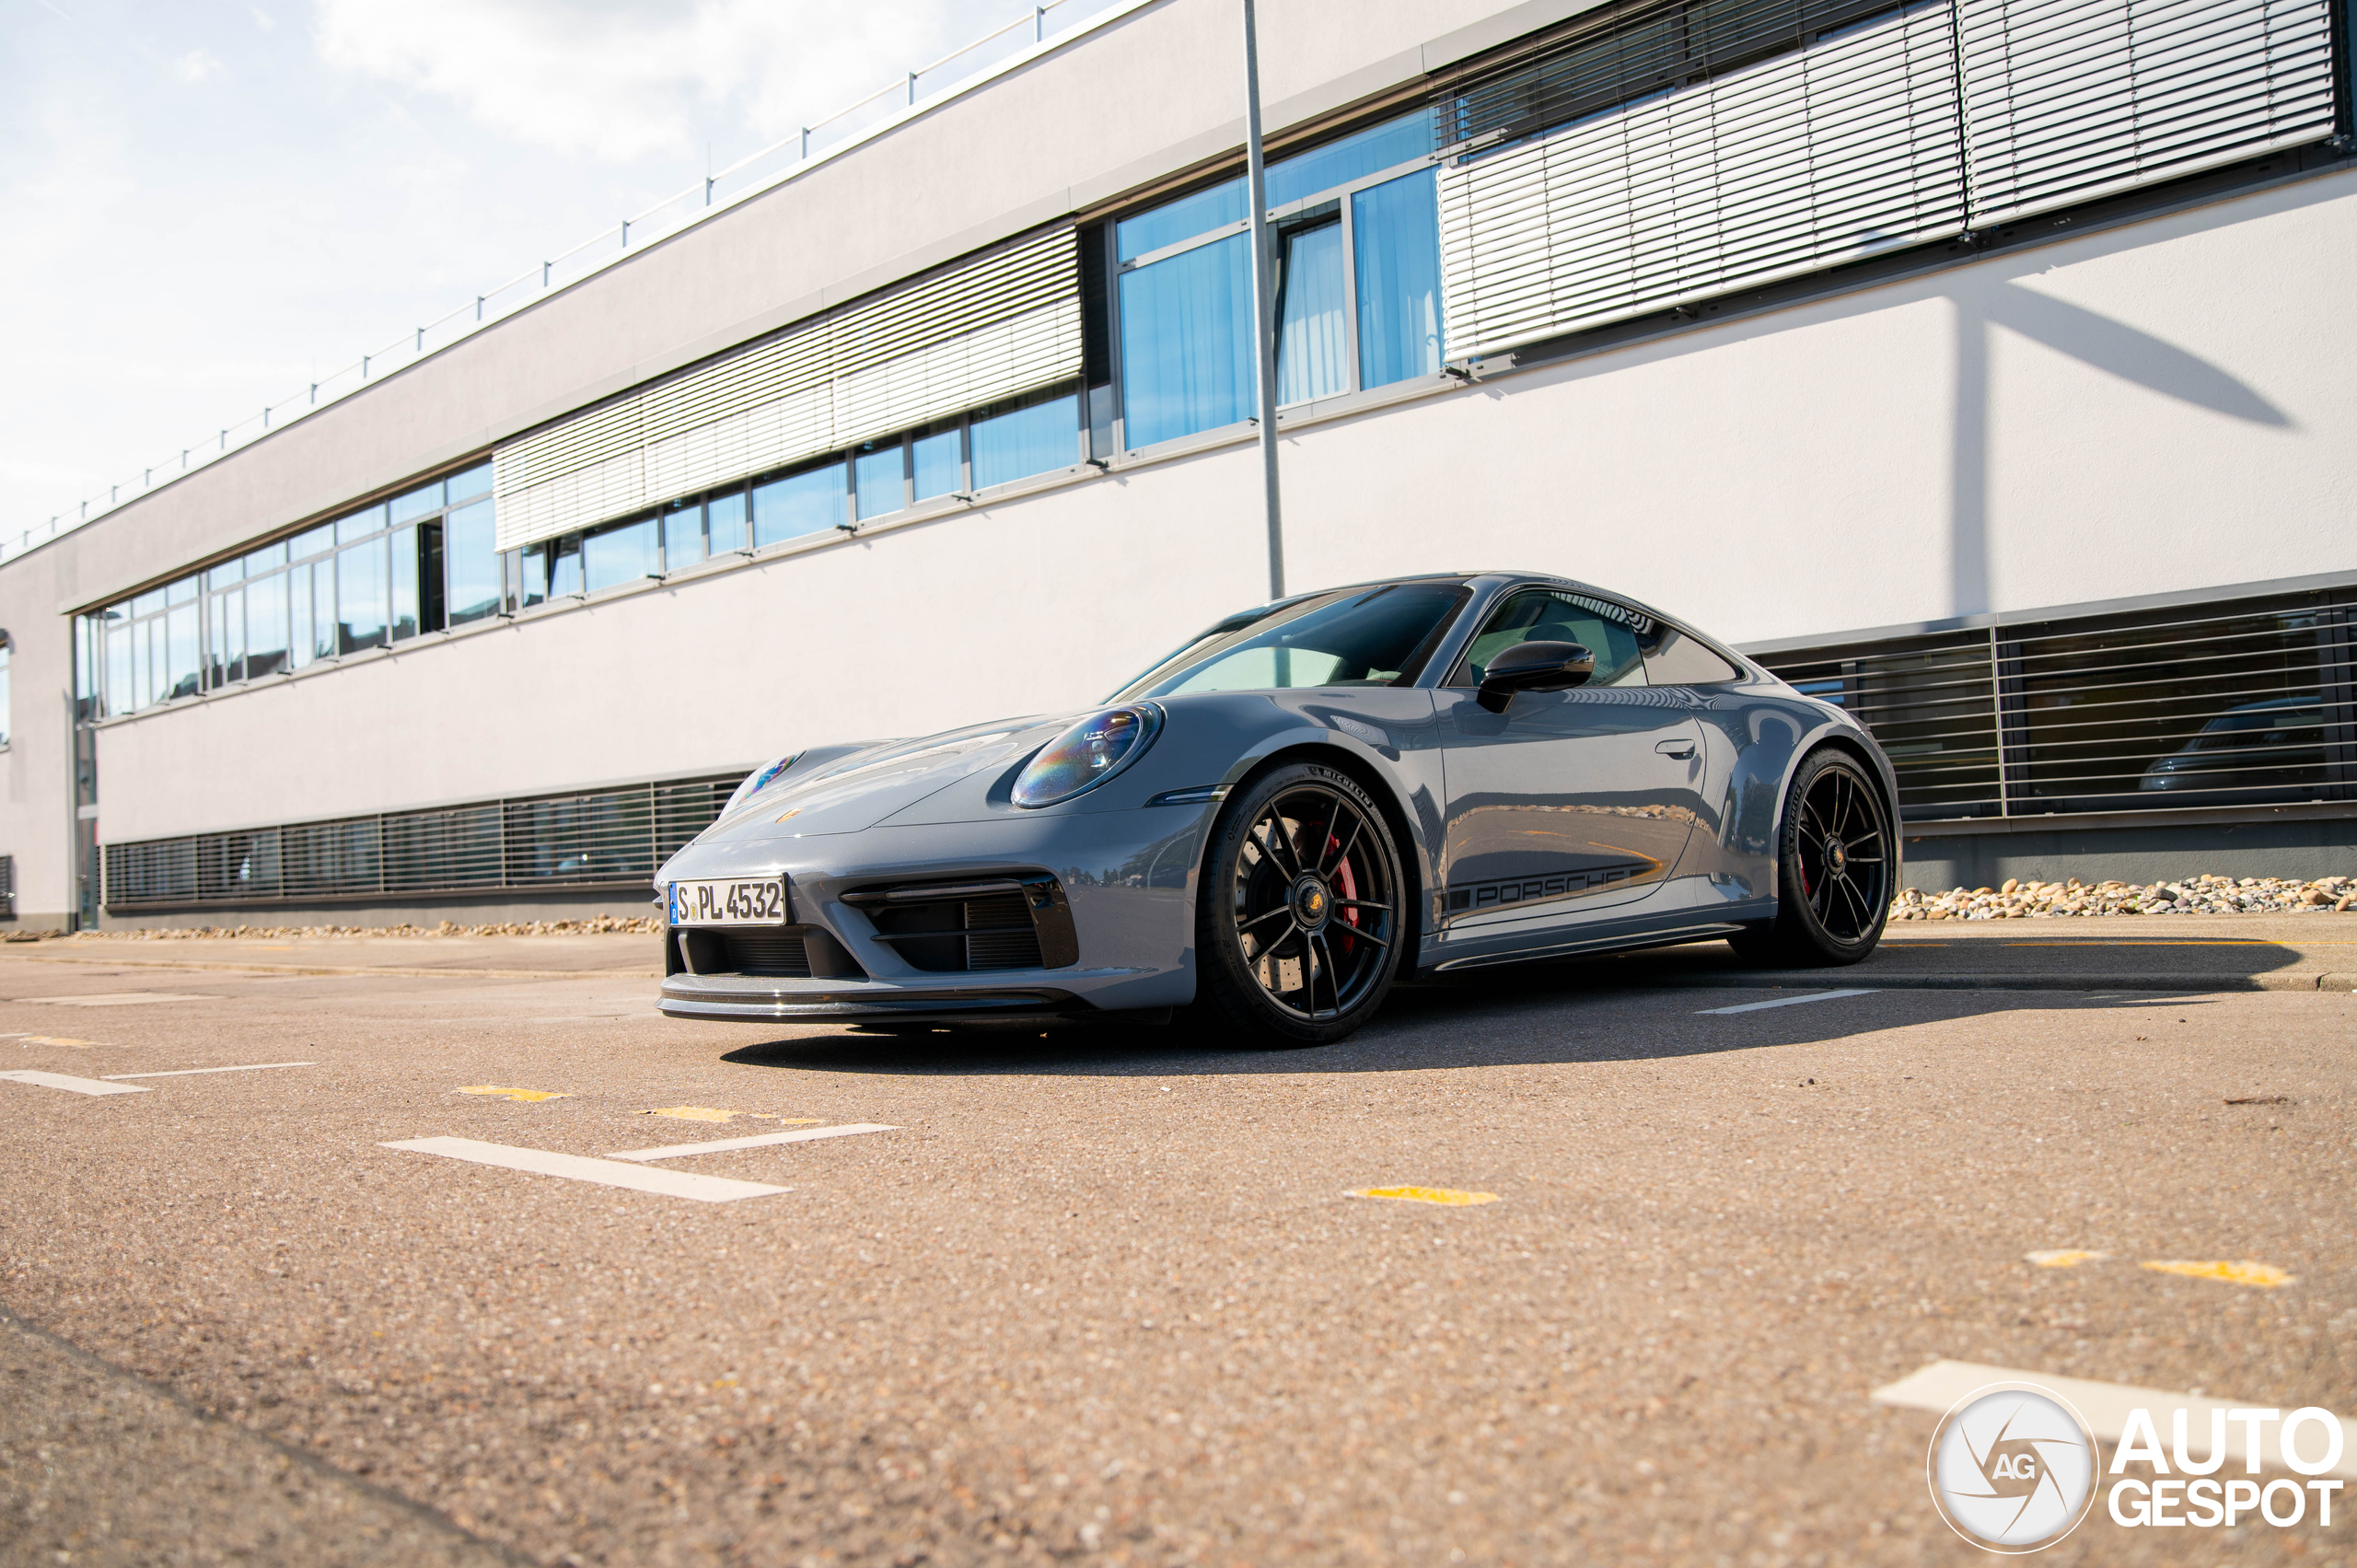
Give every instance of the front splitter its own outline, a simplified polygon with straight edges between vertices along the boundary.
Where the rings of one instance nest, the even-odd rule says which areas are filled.
[[[703,1020],[822,1022],[837,1020],[999,1018],[1030,1016],[1054,1016],[1086,1008],[1067,993],[1049,991],[997,993],[931,993],[896,996],[689,996],[665,993],[658,1000],[659,1010],[668,1016]]]

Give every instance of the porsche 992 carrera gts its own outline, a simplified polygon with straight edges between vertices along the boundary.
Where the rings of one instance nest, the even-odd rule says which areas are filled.
[[[1097,1014],[1161,1021],[1178,1010],[1271,1044],[1323,1044],[1360,1027],[1403,976],[1724,937],[1751,960],[1794,966],[1856,963],[1878,943],[1899,870],[1893,769],[1869,733],[1839,706],[1805,697],[1722,645],[1630,598],[1563,578],[1501,572],[1415,577],[1304,594],[1223,619],[1089,711],[995,722],[918,738],[795,749],[749,773],[714,823],[662,867],[666,1014],[711,1020],[836,1021],[882,1029],[993,1017]]]

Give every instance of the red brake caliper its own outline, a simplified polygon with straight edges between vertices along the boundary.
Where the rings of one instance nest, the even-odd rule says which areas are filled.
[[[1333,880],[1336,897],[1343,900],[1354,900],[1356,897],[1355,878],[1346,856],[1338,863]],[[1355,926],[1360,923],[1358,909],[1345,906],[1341,916],[1344,923]],[[1329,830],[1321,856],[1341,848],[1339,838]],[[1352,950],[1352,946],[1345,937],[1342,941],[1342,952],[1347,956]]]

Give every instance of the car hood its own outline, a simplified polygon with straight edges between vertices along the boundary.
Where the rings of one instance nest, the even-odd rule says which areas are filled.
[[[694,842],[747,843],[771,839],[861,831],[976,773],[1012,766],[1091,709],[1073,713],[1002,720],[920,738],[881,742],[828,762],[807,776],[790,776],[714,823]]]

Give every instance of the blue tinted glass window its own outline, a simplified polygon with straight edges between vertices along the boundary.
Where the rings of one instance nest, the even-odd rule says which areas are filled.
[[[1348,389],[1347,305],[1341,223],[1334,221],[1285,235],[1282,244],[1279,300],[1280,343],[1278,372],[1280,407],[1334,395]]]
[[[570,535],[551,542],[546,548],[550,553],[549,565],[549,592],[552,598],[579,595],[584,592],[580,535]]]
[[[502,596],[502,559],[496,551],[493,505],[485,499],[450,511],[446,521],[444,555],[447,587],[446,590],[447,621],[452,625],[466,623],[497,612]]]
[[[836,528],[847,521],[846,465],[834,461],[823,467],[760,486],[752,492],[753,543],[758,547]]]
[[[1428,169],[1354,193],[1353,198],[1362,386],[1371,388],[1439,371],[1443,341],[1434,170]]]
[[[338,520],[333,526],[334,539],[339,543],[348,543],[386,528],[386,508],[380,505]]]
[[[1248,237],[1241,234],[1120,274],[1122,365],[1126,382],[1126,442],[1133,449],[1251,417],[1257,403],[1250,327],[1251,311]]]
[[[192,575],[175,581],[168,585],[165,590],[166,600],[169,604],[179,604],[192,602],[198,595],[198,578]]]
[[[1249,215],[1244,180],[1237,179],[1163,205],[1117,225],[1118,259],[1127,261],[1246,218]]]
[[[1075,464],[1078,459],[1078,396],[1067,395],[992,418],[974,421],[970,428],[974,482],[978,490]]]
[[[706,505],[708,547],[714,552],[743,549],[746,545],[747,496],[742,489],[709,497]]]
[[[935,435],[921,436],[913,441],[914,499],[921,501],[950,494],[961,488],[962,472],[961,431],[953,427]]]
[[[652,517],[588,535],[583,541],[582,553],[586,588],[592,592],[644,579],[659,573],[657,521]]]
[[[853,457],[858,517],[862,518],[879,517],[903,509],[906,505],[906,484],[902,444],[897,439],[884,444],[870,443]]]
[[[293,559],[299,560],[331,548],[335,540],[335,529],[331,526],[324,526],[296,536],[289,546]]]
[[[1434,146],[1429,110],[1419,110],[1298,155],[1271,163],[1267,170],[1267,199],[1273,209],[1430,154]],[[1248,214],[1245,180],[1239,178],[1176,200],[1117,225],[1118,259],[1123,261],[1244,220]]]
[[[1309,151],[1269,165],[1267,172],[1268,197],[1271,209],[1431,154],[1434,148],[1429,110],[1419,111],[1364,130]]]
[[[395,498],[390,505],[390,521],[396,525],[407,522],[440,510],[444,503],[444,487],[441,482],[436,482]]]
[[[390,535],[390,639],[401,640],[418,633],[420,616],[420,562],[417,528],[404,527]]]
[[[288,545],[284,540],[249,553],[243,560],[246,575],[251,575],[286,563],[289,558]]]
[[[493,465],[487,462],[450,477],[447,482],[448,501],[452,504],[459,504],[490,493],[493,482]]]
[[[386,540],[379,539],[340,552],[335,563],[337,650],[343,654],[382,645],[387,642],[388,581]]]
[[[247,671],[250,678],[276,673],[288,665],[287,615],[287,576],[281,571],[250,580],[247,591],[248,660]]]
[[[668,571],[701,563],[706,556],[702,502],[689,502],[668,508],[663,520],[664,569]]]
[[[194,695],[199,689],[200,676],[199,655],[200,621],[198,606],[192,601],[172,608],[164,619],[166,670],[157,693],[159,700]]]

